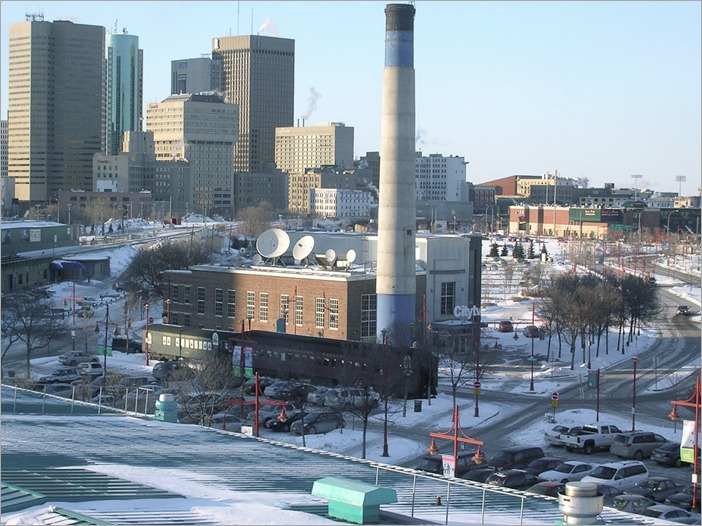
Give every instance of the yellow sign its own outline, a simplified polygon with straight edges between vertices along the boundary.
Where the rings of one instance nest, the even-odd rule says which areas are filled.
[[[554,408],[558,407],[558,400],[552,400],[551,404]]]

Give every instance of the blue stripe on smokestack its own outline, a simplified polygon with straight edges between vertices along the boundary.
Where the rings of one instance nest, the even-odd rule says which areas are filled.
[[[388,4],[385,9],[386,17],[385,65],[385,67],[413,67],[413,26],[415,10],[413,6],[405,4]]]

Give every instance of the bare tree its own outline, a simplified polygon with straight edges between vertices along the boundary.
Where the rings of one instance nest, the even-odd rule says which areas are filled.
[[[130,292],[142,293],[145,299],[153,295],[164,298],[163,281],[163,270],[187,269],[191,265],[210,262],[212,254],[207,243],[191,243],[186,250],[184,242],[165,241],[156,246],[141,250],[132,260],[125,274],[127,287]]]
[[[240,229],[243,234],[249,238],[256,238],[262,233],[269,228],[270,206],[266,201],[255,207],[248,207],[241,210],[237,215],[237,220],[243,223]]]
[[[31,361],[33,352],[48,346],[50,342],[58,333],[63,326],[61,320],[52,316],[49,304],[28,293],[13,294],[3,297],[2,314],[3,331],[7,329],[8,339],[24,344],[26,356],[26,377],[30,379],[31,369]],[[3,356],[7,351],[8,347],[3,352]]]

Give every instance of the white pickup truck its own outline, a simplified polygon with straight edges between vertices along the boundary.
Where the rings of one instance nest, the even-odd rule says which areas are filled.
[[[576,434],[566,435],[560,435],[560,439],[564,447],[569,451],[576,450],[580,450],[586,454],[590,454],[596,449],[602,449],[609,448],[612,444],[616,435],[622,432],[616,425],[600,424],[582,426]]]

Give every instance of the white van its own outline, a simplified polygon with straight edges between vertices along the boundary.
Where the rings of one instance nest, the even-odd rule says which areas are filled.
[[[623,461],[604,464],[598,467],[588,475],[581,479],[584,482],[593,482],[599,484],[607,484],[623,491],[631,488],[648,478],[649,474],[648,470],[642,461]]]

